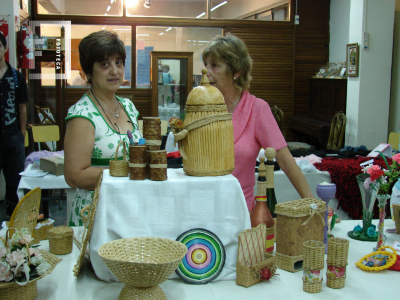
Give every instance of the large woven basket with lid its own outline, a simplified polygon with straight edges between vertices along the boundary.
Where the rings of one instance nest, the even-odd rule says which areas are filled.
[[[186,174],[194,176],[217,176],[230,174],[234,168],[234,145],[232,115],[227,112],[227,107],[220,91],[216,88],[210,85],[207,76],[207,70],[203,68],[203,77],[201,82],[201,86],[195,88],[189,93],[185,108],[186,116],[183,124],[185,129],[175,136],[175,141],[179,140],[179,149],[183,162],[183,169]],[[181,136],[184,132],[184,137]]]

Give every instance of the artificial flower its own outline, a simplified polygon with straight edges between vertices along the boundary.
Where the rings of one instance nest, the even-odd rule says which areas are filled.
[[[36,267],[36,270],[40,276],[44,275],[49,268],[51,267],[49,263],[46,261],[43,262],[39,265]]]
[[[354,227],[353,231],[357,232],[362,231],[362,227],[359,225],[358,225]]]
[[[374,227],[372,226],[368,228],[367,231],[367,235],[372,238],[373,237],[376,235],[376,232]]]
[[[7,252],[6,248],[0,248],[0,259],[6,256]]]
[[[18,263],[26,257],[26,254],[22,251],[20,249],[16,249],[18,250],[12,252],[8,254],[7,254],[6,258],[6,262],[10,264],[10,266],[17,266]]]
[[[4,281],[8,282],[12,280],[13,279],[13,275],[10,268],[10,265],[5,262],[0,262],[0,281]]]
[[[392,156],[392,160],[395,160],[397,164],[400,164],[400,153],[397,153],[399,154],[394,154],[396,155]]]

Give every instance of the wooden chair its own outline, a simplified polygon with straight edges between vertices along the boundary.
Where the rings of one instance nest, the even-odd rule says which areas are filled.
[[[286,140],[286,136],[284,126],[284,115],[282,110],[276,106],[275,106],[271,108],[271,110],[278,125],[282,133]],[[315,147],[307,143],[301,142],[287,142],[288,147],[290,151],[299,150],[304,150],[302,151],[311,150],[315,150]]]
[[[9,234],[10,239],[16,230],[13,229],[18,229],[27,228],[31,232],[31,236],[34,237],[34,231],[36,227],[37,221],[37,217],[39,214],[39,210],[41,199],[41,189],[38,187],[28,193],[21,199],[16,207],[13,212],[7,226],[10,229]]]
[[[328,140],[327,149],[338,150],[342,148],[344,143],[345,131],[345,130],[347,119],[345,115],[342,111],[340,111],[334,115],[331,125],[329,138]]]

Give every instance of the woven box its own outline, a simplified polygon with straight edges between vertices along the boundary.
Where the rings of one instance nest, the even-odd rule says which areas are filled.
[[[59,226],[49,229],[47,232],[49,240],[49,249],[50,253],[57,255],[59,255],[68,254],[72,252],[73,240],[73,229],[67,226]]]
[[[40,158],[40,169],[46,172],[48,172],[57,176],[62,175],[64,175],[64,156],[60,155],[61,156],[45,157]]]
[[[305,241],[312,240],[323,242],[324,238],[324,214],[326,207],[325,201],[311,198],[305,198],[297,200],[276,204],[275,211],[277,216],[276,229],[276,255],[278,268],[292,272],[296,272],[303,269],[302,263],[303,259],[303,244]]]

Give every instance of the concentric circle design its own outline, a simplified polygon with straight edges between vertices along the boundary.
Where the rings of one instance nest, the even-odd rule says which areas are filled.
[[[187,283],[198,284],[205,284],[215,279],[221,272],[225,263],[226,256],[224,247],[222,243],[216,235],[205,229],[197,228],[186,231],[177,238],[177,241],[181,242],[187,246],[188,252],[176,270],[177,275]]]

